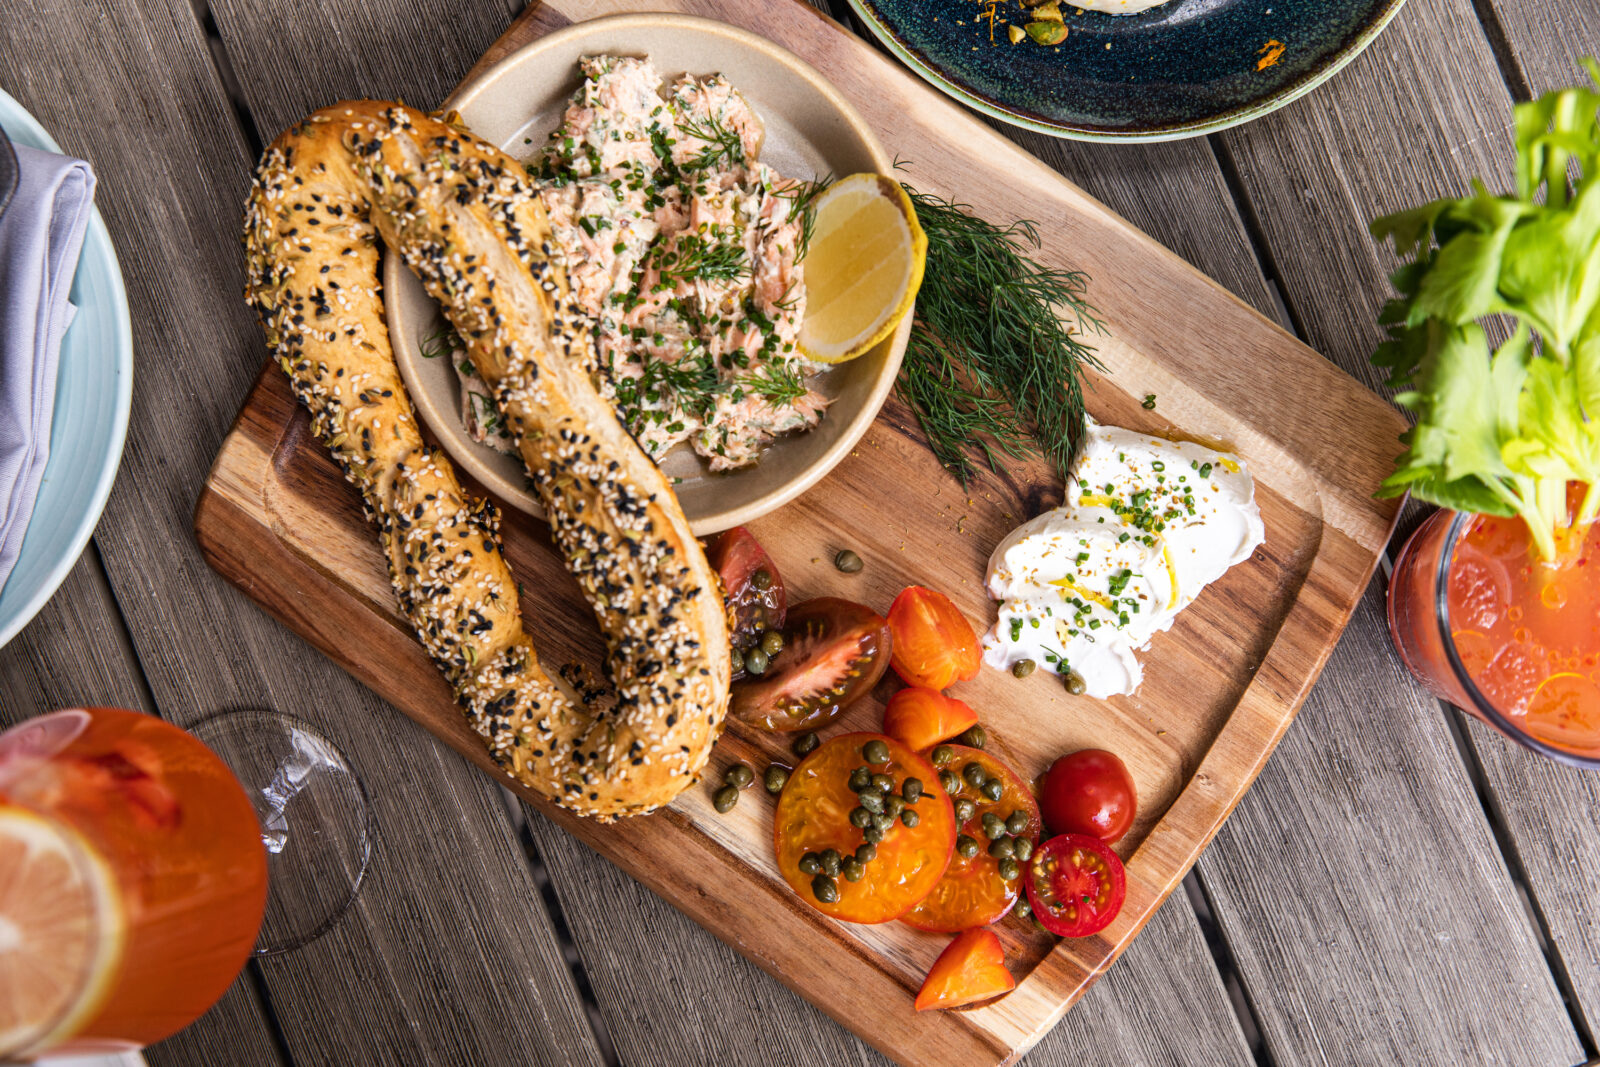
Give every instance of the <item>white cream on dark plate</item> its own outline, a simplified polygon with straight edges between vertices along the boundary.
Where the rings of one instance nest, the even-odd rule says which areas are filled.
[[[1099,697],[1134,693],[1143,678],[1137,653],[1210,583],[1250,555],[1265,538],[1252,478],[1237,457],[1190,442],[1174,441],[1089,421],[1084,448],[1067,483],[1067,503],[1018,527],[995,548],[986,580],[991,597],[1001,601],[998,621],[983,638],[985,663],[1004,670],[1025,659],[1057,674],[1073,671],[1083,678],[1087,695]]]

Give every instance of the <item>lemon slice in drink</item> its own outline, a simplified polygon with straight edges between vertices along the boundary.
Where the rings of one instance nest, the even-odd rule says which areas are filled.
[[[804,268],[806,310],[798,340],[802,352],[810,359],[836,364],[858,357],[889,336],[910,310],[923,276],[927,243],[911,201],[898,182],[889,177],[869,173],[852,175],[831,185],[819,195]]]
[[[29,1049],[44,1049],[73,1034],[99,1006],[120,955],[122,925],[113,875],[90,846],[71,830],[25,810],[0,804],[0,1058],[29,1055]]]

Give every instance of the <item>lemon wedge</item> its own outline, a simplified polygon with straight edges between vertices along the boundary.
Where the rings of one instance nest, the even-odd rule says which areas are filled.
[[[93,849],[73,831],[22,809],[0,804],[0,940],[0,1060],[14,1055],[27,1058],[30,1049],[42,1050],[73,1034],[100,1005],[121,955],[122,923],[114,877]]]
[[[855,174],[834,183],[819,195],[804,269],[807,308],[798,339],[801,351],[809,359],[827,363],[840,363],[859,357],[891,334],[911,308],[923,276],[927,243],[911,201],[897,180],[877,174]]]

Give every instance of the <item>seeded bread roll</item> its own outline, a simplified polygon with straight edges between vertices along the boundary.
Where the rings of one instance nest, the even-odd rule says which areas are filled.
[[[694,538],[666,478],[631,438],[597,390],[593,336],[581,328],[550,258],[550,230],[541,204],[518,162],[464,130],[398,104],[364,101],[324,108],[278,138],[264,155],[248,202],[244,238],[248,262],[247,300],[260,314],[267,340],[345,476],[362,490],[369,517],[378,527],[399,605],[505,771],[573,812],[603,818],[646,812],[671,800],[699,775],[724,722],[730,678],[730,645],[719,583]],[[579,693],[543,672],[522,625],[516,585],[501,554],[496,506],[464,492],[448,459],[424,443],[393,358],[382,309],[377,272],[379,235],[440,301],[494,395],[549,517],[554,541],[593,606],[608,645],[610,694]]]

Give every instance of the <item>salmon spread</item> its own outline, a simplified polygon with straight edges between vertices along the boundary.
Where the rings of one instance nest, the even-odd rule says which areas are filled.
[[[684,440],[718,472],[749,466],[772,437],[815,426],[829,402],[807,382],[823,365],[806,359],[796,346],[806,302],[802,265],[811,203],[819,184],[786,179],[758,160],[764,134],[761,121],[741,94],[720,75],[681,77],[663,94],[663,80],[648,59],[601,55],[579,61],[584,80],[539,156],[528,165],[549,215],[556,245],[553,259],[564,271],[574,298],[592,320],[600,351],[601,390],[653,460]],[[514,450],[487,390],[458,355],[464,421],[473,438],[506,451]]]

